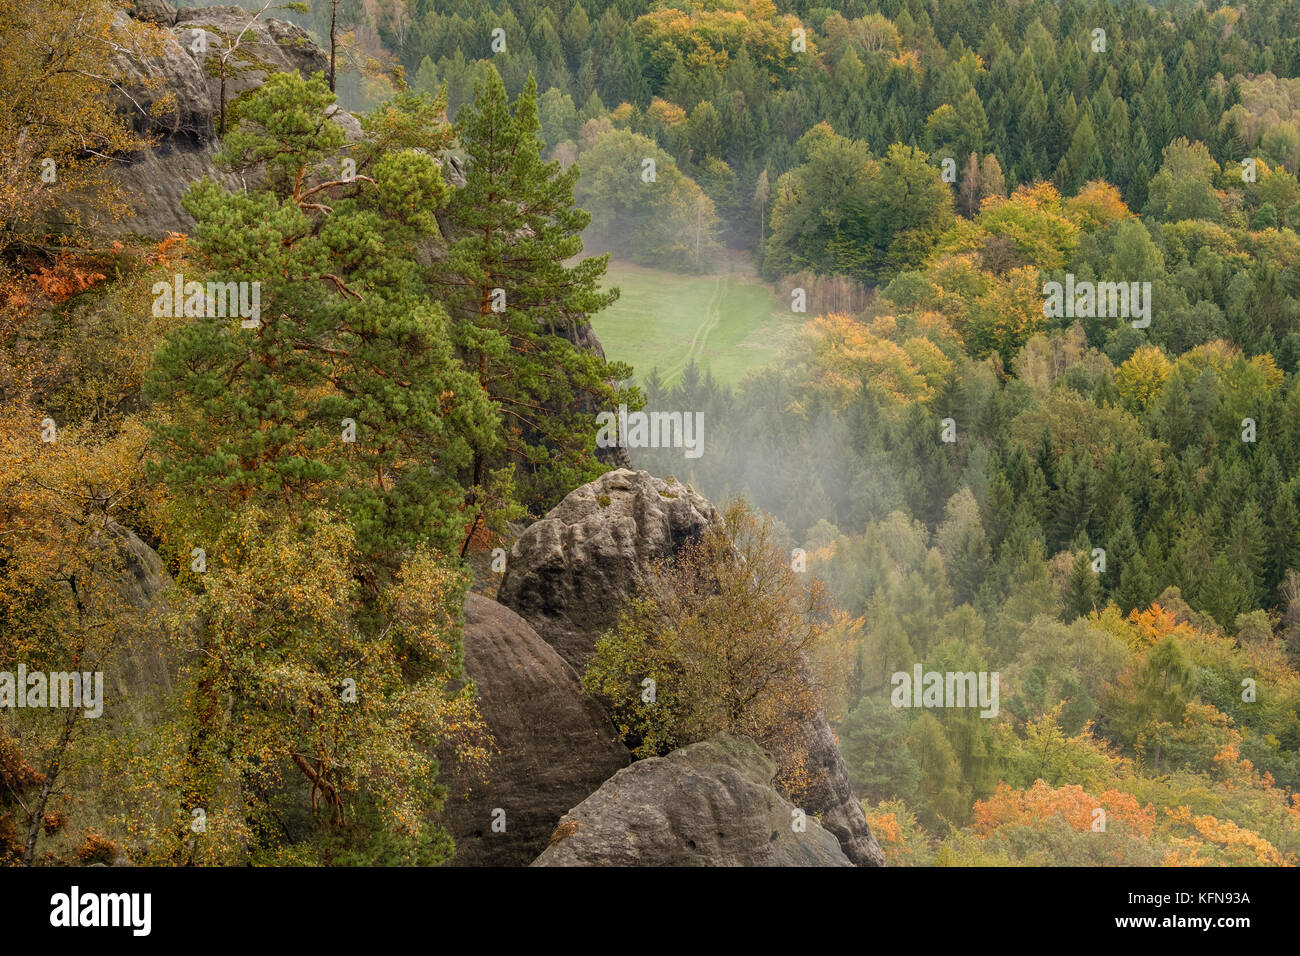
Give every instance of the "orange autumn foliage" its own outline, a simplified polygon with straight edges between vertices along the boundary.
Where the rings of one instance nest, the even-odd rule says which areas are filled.
[[[1102,181],[1093,181],[1088,183],[1073,197],[1065,201],[1064,206],[1067,217],[1087,230],[1092,231],[1111,222],[1132,218],[1132,213],[1122,200],[1119,190],[1114,186]]]
[[[31,277],[47,299],[54,303],[63,301],[105,279],[105,275],[82,267],[69,253],[60,253],[51,267],[42,267]]]
[[[1293,866],[1273,844],[1256,833],[1227,820],[1220,820],[1209,814],[1194,815],[1188,806],[1165,809],[1170,821],[1175,826],[1185,829],[1185,835],[1174,839],[1175,849],[1166,854],[1162,861],[1163,866],[1247,865]]]
[[[1128,641],[1132,650],[1143,650],[1153,646],[1166,636],[1189,638],[1196,634],[1196,630],[1190,625],[1178,621],[1175,613],[1154,602],[1147,610],[1133,609],[1126,620],[1130,627]]]
[[[183,260],[187,253],[186,245],[188,238],[186,234],[169,231],[165,239],[158,241],[153,252],[145,253],[145,261],[165,268],[172,265],[174,259]]]
[[[1016,790],[1001,782],[991,797],[975,803],[973,810],[973,827],[978,836],[987,837],[999,828],[1021,826],[1036,828],[1057,817],[1062,817],[1075,832],[1087,832],[1092,828],[1095,808],[1105,809],[1108,822],[1121,821],[1145,838],[1150,836],[1156,817],[1155,809],[1149,805],[1142,807],[1132,794],[1110,789],[1097,796],[1089,795],[1083,788],[1073,784],[1055,788],[1038,779],[1027,791]]]
[[[869,827],[878,840],[885,857],[885,865],[890,867],[907,866],[927,866],[933,864],[933,848],[912,811],[901,800],[881,801],[876,807],[864,801],[863,808]]]

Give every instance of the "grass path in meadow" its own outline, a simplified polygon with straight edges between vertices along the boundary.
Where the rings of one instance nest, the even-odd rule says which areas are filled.
[[[765,283],[741,271],[707,275],[687,275],[611,261],[605,284],[621,288],[621,300],[591,319],[608,358],[632,363],[635,377],[640,381],[656,366],[665,382],[676,382],[692,358],[701,369],[709,369],[717,380],[733,385],[751,371],[781,360],[807,316],[793,314]]]

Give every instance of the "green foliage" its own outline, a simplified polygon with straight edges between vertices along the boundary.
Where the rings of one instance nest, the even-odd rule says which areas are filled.
[[[468,467],[455,473],[478,504],[491,499],[485,484],[490,468],[515,463],[523,500],[534,506],[546,505],[605,470],[595,455],[595,412],[622,404],[640,407],[636,390],[614,384],[630,377],[630,369],[575,344],[588,316],[614,301],[618,292],[598,289],[608,257],[585,258],[569,264],[582,250],[580,234],[590,216],[572,205],[577,169],[542,160],[535,84],[528,83],[511,110],[500,75],[489,65],[480,79],[473,106],[462,113],[455,132],[467,158],[466,184],[452,195],[447,214],[457,229],[446,256],[434,269],[441,299],[454,321],[450,331],[463,362],[496,409],[505,448],[477,448]]]
[[[622,130],[609,130],[598,135],[590,147],[579,153],[579,165],[583,172],[576,189],[579,206],[591,212],[590,238],[599,246],[638,264],[703,272],[711,265],[719,247],[716,238],[717,216],[713,200],[694,182],[685,176],[671,157],[645,136]],[[645,181],[650,172],[645,161],[653,161],[653,181]]]
[[[722,523],[685,546],[669,564],[662,564],[642,594],[626,606],[615,629],[600,638],[581,680],[585,689],[606,704],[621,736],[639,756],[659,755],[724,731],[751,736],[778,756],[780,784],[787,793],[800,794],[810,781],[804,725],[817,711],[818,703],[808,669],[808,656],[821,641],[826,624],[825,591],[817,581],[806,586],[792,569],[771,525],[738,503],[728,510]]]
[[[953,196],[936,176],[924,152],[894,144],[882,162],[872,157],[865,144],[814,131],[806,141],[807,160],[777,181],[771,219],[772,235],[765,250],[764,270],[771,275],[802,271],[841,273],[869,282],[881,281],[920,263],[953,220]]]
[[[254,329],[235,316],[204,318],[179,326],[158,352],[145,395],[161,410],[157,425],[158,475],[177,499],[175,532],[181,541],[208,541],[233,507],[246,502],[274,508],[291,521],[319,502],[350,516],[363,552],[390,564],[403,549],[424,543],[453,548],[463,527],[461,474],[476,456],[499,445],[499,417],[450,348],[448,316],[432,296],[417,259],[419,245],[440,236],[430,210],[446,203],[447,189],[433,157],[415,151],[413,134],[387,136],[391,150],[363,156],[356,179],[345,182],[336,170],[337,127],[321,118],[333,98],[322,82],[279,73],[248,102],[224,147],[223,158],[238,167],[269,159],[269,177],[260,191],[230,193],[208,180],[194,186],[185,202],[196,219],[195,245],[209,276],[221,282],[258,283],[262,312]],[[345,419],[355,424],[355,442],[344,439]]]
[[[824,354],[724,385],[693,367],[645,382],[653,400],[707,413],[710,453],[671,466],[717,500],[747,496],[777,517],[761,545],[711,538],[657,578],[601,640],[584,680],[642,756],[728,729],[751,733],[780,752],[784,787],[798,791],[803,767],[790,729],[818,706],[801,652],[818,636],[822,582],[837,603],[828,687],[846,764],[892,862],[1275,865],[1300,859],[1294,795],[1300,787],[1300,498],[1300,313],[1294,17],[1285,5],[1250,0],[1240,8],[1131,4],[1109,9],[1107,58],[1084,53],[1074,12],[1051,1],[778,11],[768,2],[590,5],[561,0],[487,9],[476,0],[346,5],[343,21],[401,68],[342,77],[352,102],[415,79],[364,119],[365,138],[347,143],[323,81],[280,75],[232,105],[220,160],[238,172],[265,167],[246,192],[201,182],[185,200],[196,221],[186,279],[262,283],[260,325],[242,329],[236,317],[160,316],[138,340],[99,318],[88,332],[80,305],[0,328],[6,403],[0,540],[0,622],[42,654],[74,652],[92,635],[62,554],[86,564],[109,514],[141,521],[181,577],[175,608],[199,622],[163,722],[93,741],[120,768],[126,812],[154,862],[434,864],[448,857],[432,741],[482,756],[471,689],[462,688],[458,620],[465,584],[454,557],[597,473],[593,413],[640,397],[617,384],[633,371],[578,348],[588,318],[609,304],[602,259],[580,259],[583,236],[622,257],[682,270],[707,270],[722,248],[758,251],[765,278],[807,274],[850,301],[821,308]],[[1000,673],[1003,708],[991,719],[965,709],[893,710],[890,675],[915,666]],[[1045,315],[1041,287],[1068,274],[1081,281],[1150,282],[1152,318]],[[122,414],[137,401],[124,351],[165,331],[144,387],[152,444]],[[51,403],[75,422],[63,450],[31,453],[31,422]],[[0,128],[22,199],[32,132],[16,121]],[[5,300],[67,288],[84,289],[56,264]],[[24,104],[43,86],[34,60],[5,75]],[[221,839],[190,840],[189,811],[205,805]],[[53,728],[34,727],[18,746],[50,755]],[[33,358],[54,356],[86,381],[69,386]],[[452,147],[466,157],[464,188],[443,180]],[[484,67],[488,31],[500,25],[509,44]],[[133,620],[112,595],[96,593],[118,628]],[[207,577],[183,571],[194,546],[209,554]],[[789,569],[794,543],[806,547],[810,579]],[[355,678],[364,704],[350,709],[336,689]],[[99,151],[121,134],[94,115]],[[807,50],[790,50],[791,28],[807,30]],[[286,11],[320,31],[322,12]],[[124,312],[144,294],[115,287]],[[5,768],[24,768],[5,736]],[[668,467],[664,448],[635,462]]]
[[[899,713],[880,697],[864,697],[839,726],[840,748],[856,793],[865,800],[880,801],[895,797],[914,802],[921,777],[920,767],[906,743],[907,727]]]

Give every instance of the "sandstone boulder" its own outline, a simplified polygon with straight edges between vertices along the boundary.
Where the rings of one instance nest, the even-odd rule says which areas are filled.
[[[222,172],[214,163],[221,96],[218,60],[248,22],[252,14],[235,6],[172,9],[164,0],[135,0],[130,12],[137,19],[150,21],[164,28],[161,49],[145,53],[125,43],[114,59],[124,78],[117,105],[136,131],[153,137],[153,144],[114,167],[115,174],[134,207],[133,214],[114,225],[113,232],[161,237],[171,231],[192,232],[193,221],[180,202],[191,183],[208,176],[233,189],[247,184],[238,176]],[[227,65],[226,101],[228,110],[240,95],[261,86],[272,73],[296,70],[306,76],[326,70],[327,58],[305,30],[285,21],[265,16],[249,27]],[[359,122],[350,113],[335,106],[330,118],[341,126],[351,141],[361,137]],[[123,12],[119,22],[129,22]]]
[[[801,730],[807,750],[806,765],[810,783],[801,801],[809,810],[819,814],[822,826],[837,838],[844,853],[853,864],[860,866],[884,866],[884,854],[868,825],[861,803],[854,794],[843,759],[825,715],[819,712],[803,724]]]
[[[468,773],[451,773],[455,764],[444,758],[442,780],[450,787],[443,822],[458,845],[452,865],[527,865],[544,848],[561,815],[592,792],[632,759],[597,705],[583,695],[574,672],[520,616],[492,600],[472,592],[467,595],[464,646],[466,670],[477,686],[480,710],[494,736],[497,749],[485,783]],[[505,832],[492,831],[493,809],[505,810]]]
[[[532,863],[538,866],[850,866],[836,839],[809,814],[802,817],[802,833],[796,823],[801,814],[771,786],[776,767],[773,757],[748,738],[724,734],[674,751],[665,757],[644,759],[622,770],[562,818],[547,849]]]
[[[296,71],[306,77],[328,71],[328,58],[303,28],[289,22],[265,15],[248,26],[253,14],[237,5],[178,9],[172,30],[191,51],[199,31],[205,34],[206,51],[192,54],[206,74],[210,99],[218,108],[221,87],[218,64],[226,50],[238,43],[226,64],[226,96],[228,105],[241,94],[259,87],[274,73]]]
[[[173,582],[160,557],[154,550],[129,529],[111,520],[107,523],[109,540],[116,551],[122,567],[119,589],[126,602],[138,609],[147,611],[155,609],[161,595]]]
[[[720,518],[711,502],[679,483],[659,479],[646,472],[618,468],[575,490],[521,535],[511,549],[497,599],[521,615],[580,673],[600,634],[614,625],[622,605],[646,583],[654,563],[675,553]]]
[[[137,19],[149,21],[165,26],[170,26],[175,22],[176,10],[168,0],[129,0],[126,6],[131,15]]]

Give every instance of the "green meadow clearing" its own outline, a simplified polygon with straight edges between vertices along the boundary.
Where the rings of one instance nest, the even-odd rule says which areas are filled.
[[[591,321],[609,359],[630,362],[639,381],[657,367],[665,384],[677,381],[691,360],[722,382],[734,385],[750,371],[772,364],[786,352],[807,316],[795,314],[764,283],[742,271],[699,276],[681,274],[611,261],[605,285],[619,287],[622,296],[613,306],[593,316]]]

